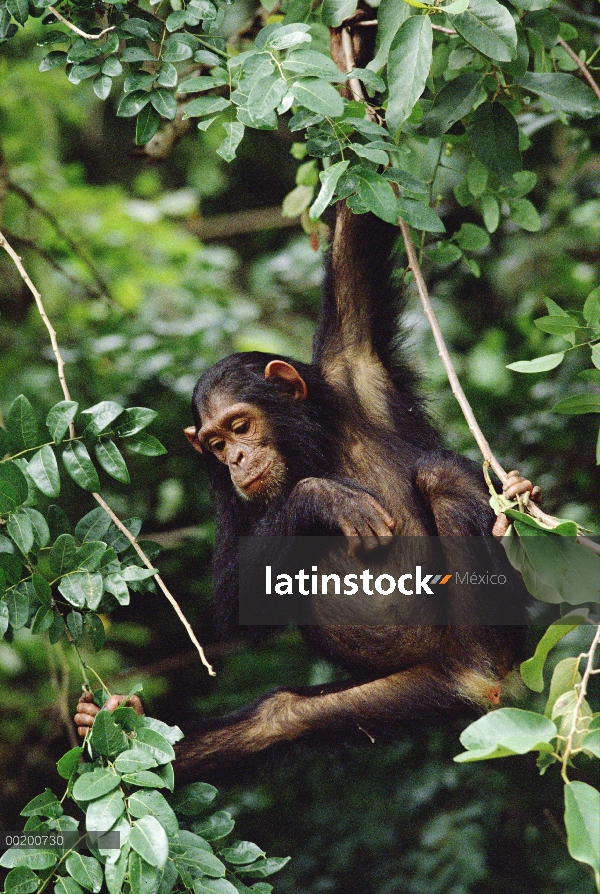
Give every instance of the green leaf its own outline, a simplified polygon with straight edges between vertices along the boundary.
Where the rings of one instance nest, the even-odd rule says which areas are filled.
[[[535,320],[534,323],[539,329],[550,334],[554,334],[566,336],[574,333],[580,324],[576,318],[563,312],[560,314],[552,315]]]
[[[177,113],[177,104],[173,93],[165,88],[159,87],[151,92],[151,103],[160,116],[169,120],[173,120]]]
[[[81,416],[87,416],[91,417],[89,422],[85,430],[85,435],[92,437],[96,436],[102,432],[112,424],[124,411],[123,407],[119,404],[113,401],[103,401],[81,412]]]
[[[171,854],[177,868],[186,870],[195,874],[202,873],[213,878],[223,878],[226,873],[226,868],[223,862],[209,850],[205,849],[206,843],[191,833],[181,832],[171,845]],[[201,842],[203,846],[196,846],[192,843],[195,838]]]
[[[600,729],[594,730],[585,737],[581,744],[584,749],[592,753],[596,757],[600,758]]]
[[[536,692],[542,692],[544,687],[543,674],[543,669],[549,653],[554,647],[565,635],[585,621],[580,612],[575,612],[565,616],[553,624],[547,629],[538,643],[533,656],[521,664],[520,671],[522,677],[528,688]]]
[[[183,94],[201,92],[203,92],[214,89],[215,87],[219,86],[219,82],[210,76],[197,76],[185,80],[180,83],[176,93]]]
[[[538,95],[555,111],[576,115],[582,118],[590,118],[600,113],[600,103],[591,88],[571,74],[563,73],[537,73],[527,72],[521,77],[516,79],[516,83],[525,89]]]
[[[59,591],[70,604],[77,608],[87,607],[93,610],[98,607],[103,593],[103,584],[102,575],[98,573],[91,573],[87,571],[78,571],[70,573],[63,577],[58,587]]]
[[[54,894],[83,894],[83,891],[79,884],[74,879],[66,877],[59,876],[54,886]]]
[[[500,207],[498,202],[494,196],[487,194],[483,195],[481,200],[482,214],[485,226],[489,233],[494,233],[499,225],[500,217]]]
[[[116,113],[118,117],[132,117],[138,114],[150,101],[151,96],[150,92],[137,90],[123,96],[120,101]]]
[[[135,786],[153,789],[168,787],[167,783],[157,774],[147,770],[143,770],[133,773],[128,773],[123,775],[123,781],[128,784]]]
[[[398,206],[398,201],[390,184],[387,180],[377,173],[361,167],[352,170],[357,176],[359,187],[359,196],[366,208],[382,219],[390,223],[396,223],[399,215]]]
[[[517,58],[517,34],[514,20],[509,11],[496,0],[470,0],[469,8],[461,14],[452,16],[452,25],[461,36],[476,49],[484,55],[499,61],[509,62]]]
[[[290,861],[290,857],[284,858],[268,858],[264,860],[260,860],[247,866],[236,867],[236,873],[241,874],[247,874],[253,877],[264,878],[280,871]]]
[[[54,621],[55,613],[53,609],[47,606],[41,606],[36,613],[31,626],[31,632],[35,635],[39,635],[50,629],[53,625]]]
[[[136,145],[143,145],[151,140],[158,130],[160,123],[160,115],[151,104],[147,104],[140,112],[136,120],[136,132],[135,139]]]
[[[12,403],[6,417],[6,428],[15,453],[35,447],[38,442],[38,430],[34,411],[30,403],[24,395],[19,395]]]
[[[160,869],[164,866],[169,854],[169,844],[165,830],[154,817],[148,815],[140,818],[133,824],[130,834],[130,844],[132,849],[151,865]]]
[[[142,432],[137,435],[127,439],[127,447],[134,452],[146,456],[159,456],[167,453],[166,448],[154,437],[144,432]]]
[[[592,866],[597,876],[600,872],[600,841],[599,828],[600,806],[600,792],[585,782],[575,781],[565,785],[565,823],[569,853],[574,859]]]
[[[428,206],[419,201],[408,198],[402,198],[397,200],[397,206],[396,213],[400,215],[409,225],[417,229],[428,232],[441,233],[445,232],[445,226],[435,211]]]
[[[112,86],[112,81],[111,77],[105,74],[101,74],[96,77],[92,84],[93,90],[97,97],[102,101],[106,100],[110,94]]]
[[[157,573],[155,568],[143,568],[137,565],[131,565],[122,569],[120,573],[123,580],[130,582],[135,581],[142,581],[154,576]]]
[[[120,789],[116,789],[98,800],[90,802],[86,812],[86,827],[87,831],[100,831],[105,832],[110,829],[115,823],[125,812],[125,807],[123,795]],[[104,716],[109,716],[107,712],[100,712],[95,719],[92,729],[92,735],[100,718]],[[124,738],[124,734],[120,731]]]
[[[185,107],[183,117],[184,120],[191,117],[200,117],[208,115],[212,115],[229,107],[232,103],[223,97],[209,96],[204,97],[199,97],[189,102]]]
[[[338,92],[332,85],[317,78],[302,78],[292,84],[289,90],[301,105],[311,111],[327,116],[336,118],[342,115],[344,108],[344,101]]]
[[[312,220],[319,218],[332,199],[339,179],[349,165],[349,160],[344,160],[331,165],[328,169],[320,172],[319,177],[322,185],[319,194],[310,209],[309,215]]]
[[[82,517],[76,526],[75,531],[76,536],[82,541],[97,541],[104,540],[107,533],[111,527],[112,523],[110,518],[103,508],[97,507]]]
[[[410,17],[410,9],[406,3],[399,3],[395,0],[382,0],[378,9],[378,22],[376,42],[376,53],[373,59],[369,62],[367,67],[374,72],[380,72],[387,63],[389,49],[400,27]]]
[[[8,533],[21,552],[26,555],[30,552],[34,544],[34,537],[33,528],[29,517],[23,509],[19,509],[10,516],[7,522],[6,528]]]
[[[28,622],[30,610],[31,594],[29,588],[25,582],[17,585],[14,589],[6,594],[5,600],[8,612],[8,616],[10,624],[14,630],[21,629]]]
[[[179,829],[179,825],[174,811],[160,792],[154,791],[134,791],[128,799],[128,808],[131,815],[138,818],[145,816],[151,816],[161,825],[169,837],[177,836]]]
[[[256,844],[248,841],[236,841],[233,845],[223,849],[220,853],[220,856],[229,863],[236,865],[251,863],[260,858],[265,856],[265,852],[260,849]]]
[[[19,815],[28,817],[33,816],[42,816],[48,818],[55,818],[59,817],[63,814],[63,810],[57,798],[49,788],[45,788],[44,792],[30,800],[21,811]]]
[[[270,31],[266,40],[260,42],[262,44],[261,48],[276,50],[284,50],[312,40],[310,33],[310,27],[308,24],[299,22],[285,25],[281,25],[277,24],[275,28]],[[259,41],[257,41],[257,46],[259,45]]]
[[[323,79],[329,79],[338,80],[340,76],[340,72],[336,65],[331,58],[323,53],[308,49],[301,49],[293,52],[282,62],[282,66],[285,71],[292,72],[296,77],[297,75],[319,77]]]
[[[350,18],[355,12],[357,5],[357,0],[323,0],[322,9],[322,19],[324,24],[330,27],[339,27],[345,19]]]
[[[29,517],[33,530],[35,543],[41,548],[47,546],[50,540],[50,530],[45,518],[39,511],[27,506],[23,508]]]
[[[62,51],[52,51],[47,53],[40,63],[38,69],[41,73],[52,70],[56,68],[65,66],[67,61],[67,53]]]
[[[139,748],[134,747],[118,755],[116,759],[114,765],[118,773],[125,774],[133,773],[140,771],[147,770],[156,766],[157,762],[149,752]]]
[[[77,551],[75,557],[74,565],[79,570],[94,571],[98,568],[107,549],[106,544],[101,541],[85,541]]]
[[[157,77],[156,79],[156,83],[164,87],[171,88],[176,87],[178,82],[178,74],[177,70],[173,64],[169,62],[163,62]]]
[[[138,747],[149,752],[156,760],[159,765],[175,759],[175,754],[171,745],[164,736],[154,730],[147,728],[141,728],[137,730],[137,734],[135,742]]]
[[[24,25],[29,16],[29,7],[28,0],[7,0],[6,4],[6,8],[19,24]]]
[[[428,136],[433,137],[440,136],[448,131],[454,123],[468,114],[471,110],[479,94],[481,87],[481,75],[474,71],[464,71],[455,79],[445,84],[435,97],[432,104],[423,119],[422,124],[423,129]]]
[[[28,497],[28,486],[26,477],[16,463],[9,461],[0,463],[0,513],[7,514],[13,511],[25,502]]]
[[[87,491],[96,492],[100,490],[100,483],[97,472],[92,462],[87,449],[85,445],[78,440],[67,446],[63,452],[62,456],[63,462],[68,473],[75,483]]]
[[[59,497],[60,491],[60,478],[56,458],[52,449],[49,445],[45,445],[36,453],[30,461],[27,469],[28,473],[40,491],[46,496],[53,498]]]
[[[89,612],[84,615],[84,632],[89,638],[94,650],[98,651],[103,647],[106,636],[104,626],[101,619],[95,614]]]
[[[99,464],[112,478],[126,484],[130,484],[130,477],[124,460],[120,452],[113,441],[109,440],[98,443],[94,445],[95,454]]]
[[[507,368],[522,373],[534,373],[545,372],[554,369],[561,363],[564,358],[564,352],[560,352],[542,356],[530,361],[520,361],[507,365]]]
[[[38,888],[41,882],[40,878],[30,869],[23,866],[19,866],[9,872],[5,878],[4,889],[7,894],[33,894]]]
[[[206,819],[194,824],[193,830],[208,841],[218,840],[228,835],[234,828],[235,822],[232,818],[230,813],[224,810],[216,812]]]
[[[263,78],[258,79],[253,85],[248,98],[248,108],[251,115],[257,118],[264,117],[278,106],[288,91],[288,86],[286,81],[278,74],[273,74]]]
[[[3,853],[0,859],[0,867],[7,868],[19,867],[20,866],[38,870],[43,870],[48,869],[55,865],[58,860],[58,855],[56,851],[48,849],[36,848],[31,850],[23,848],[11,847]]]
[[[588,325],[596,327],[600,326],[600,287],[596,287],[586,298],[583,309],[583,315]]]
[[[156,411],[143,407],[134,407],[125,409],[119,420],[117,431],[120,437],[127,438],[137,434],[149,425],[158,415]]]
[[[76,544],[74,538],[69,534],[61,534],[55,542],[50,553],[49,560],[51,570],[56,576],[61,576],[73,570],[75,566]]]
[[[401,25],[390,47],[387,67],[389,95],[386,114],[386,122],[393,135],[410,115],[417,101],[423,92],[432,62],[433,33],[430,18],[426,16],[411,16]]]
[[[557,737],[557,730],[555,724],[547,718],[534,712],[513,708],[502,708],[480,718],[464,730],[460,738],[461,743],[468,750],[453,759],[458,762],[468,762],[526,753],[532,751],[551,752],[552,742]]]
[[[82,775],[76,780],[72,790],[72,794],[75,799],[79,801],[93,801],[103,796],[116,788],[120,785],[120,776],[113,772],[103,767],[98,767],[90,772]],[[71,872],[67,864],[68,872],[85,887],[89,887],[84,881]]]
[[[75,416],[78,410],[78,403],[71,401],[61,401],[53,406],[49,412],[46,419],[46,425],[53,440],[58,444],[62,443],[63,438]]]
[[[176,812],[184,816],[193,816],[202,812],[205,808],[211,804],[217,794],[217,788],[207,783],[197,782],[186,786],[177,793],[173,800],[173,807]]]
[[[8,605],[4,599],[0,599],[0,640],[4,637],[8,629],[10,621]]]
[[[83,887],[94,894],[99,894],[102,886],[104,876],[101,864],[93,857],[87,857],[77,853],[71,853],[67,858],[65,865],[70,876]],[[86,777],[80,777],[75,784],[76,784]],[[88,798],[84,800],[92,800]]]
[[[95,751],[99,754],[106,757],[112,757],[118,755],[128,747],[129,741],[122,729],[115,721],[109,711],[100,711],[96,717],[92,728],[91,739],[91,743]],[[110,828],[110,825],[105,828]]]
[[[486,101],[475,110],[467,131],[470,144],[475,157],[503,182],[510,183],[514,174],[521,170],[521,157],[519,147],[519,138],[517,122],[512,114],[500,103]]]
[[[136,852],[133,849],[129,854],[128,862],[129,870],[129,878],[131,894],[150,894],[157,889],[157,885],[158,871],[156,867],[151,865],[146,861]]]
[[[80,761],[84,750],[82,746],[78,746],[71,749],[60,758],[57,763],[57,768],[59,775],[63,778],[68,780],[79,767]]]
[[[187,10],[177,10],[169,14],[165,22],[168,31],[173,32],[178,30],[186,24],[187,14],[188,16]]]
[[[541,227],[541,221],[536,208],[527,198],[517,198],[515,199],[510,199],[508,203],[512,220],[523,229],[530,232],[538,232]]]
[[[244,135],[245,127],[239,122],[224,122],[224,128],[226,132],[226,136],[222,143],[217,150],[217,154],[227,162],[231,162],[235,158],[237,149]]]
[[[583,393],[558,401],[552,408],[552,412],[570,415],[578,415],[588,413],[600,413],[600,394]]]

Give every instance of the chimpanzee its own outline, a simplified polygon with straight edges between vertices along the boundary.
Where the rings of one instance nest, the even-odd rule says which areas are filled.
[[[310,365],[258,352],[236,354],[219,362],[200,378],[193,395],[194,425],[185,434],[206,463],[215,497],[218,527],[214,557],[214,590],[218,613],[225,624],[236,612],[238,588],[238,538],[250,534],[287,535],[344,534],[355,552],[380,548],[397,535],[490,535],[495,521],[479,471],[443,447],[416,391],[415,376],[402,357],[402,336],[398,331],[399,297],[392,285],[392,251],[399,231],[369,214],[357,215],[341,202],[337,206],[321,314],[314,339],[313,360]],[[472,626],[452,623],[451,608],[448,623],[414,626],[325,626],[304,628],[305,638],[322,653],[350,671],[350,679],[342,684],[273,690],[241,711],[224,718],[203,720],[189,730],[177,753],[178,779],[204,778],[286,741],[316,737],[350,739],[382,734],[497,704],[503,682],[521,657],[521,626]],[[98,709],[85,698],[80,702],[75,720],[83,736]],[[505,493],[511,498],[532,491],[532,484],[512,472]],[[109,708],[125,700],[115,695]]]

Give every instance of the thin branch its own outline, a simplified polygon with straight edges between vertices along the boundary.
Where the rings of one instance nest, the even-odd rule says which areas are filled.
[[[106,28],[97,34],[90,34],[83,31],[76,26],[67,19],[53,6],[50,6],[46,9],[59,20],[64,25],[79,36],[85,39],[97,40],[106,34],[114,30],[116,26],[111,26]]]
[[[196,648],[203,663],[212,677],[216,675],[214,670],[206,658],[204,651],[197,639],[190,625],[175,599],[167,588],[159,574],[155,572],[154,579],[172,606]],[[115,514],[101,496],[99,493],[92,493],[95,499],[104,510],[118,528],[127,538],[146,567],[153,570],[154,567],[131,533]]]
[[[580,657],[587,657],[587,664],[580,683],[577,685],[578,693],[576,703],[573,710],[571,725],[566,741],[564,751],[562,757],[562,767],[561,774],[564,781],[569,784],[567,770],[569,761],[573,748],[573,741],[576,734],[582,706],[586,696],[589,679],[593,671],[593,662],[596,649],[600,644],[600,625],[598,625],[591,645],[589,651]]]
[[[480,429],[472,409],[461,386],[444,340],[442,332],[435,314],[418,260],[409,227],[402,218],[399,218],[399,225],[403,238],[408,260],[408,265],[414,276],[418,293],[433,334],[437,349],[447,374],[454,395],[462,411],[469,428],[484,458],[489,464],[503,484],[507,481],[508,475],[494,455],[487,440]],[[529,502],[527,508],[529,513],[544,524],[552,528],[560,524],[560,520],[545,514],[535,503]],[[600,554],[600,545],[585,536],[577,535],[577,542]]]
[[[71,400],[70,394],[64,372],[64,362],[59,348],[55,331],[47,316],[40,294],[34,286],[22,264],[19,257],[0,231],[0,246],[6,250],[33,296],[40,314],[49,333],[53,351],[57,363],[59,380],[66,400]],[[215,672],[207,660],[203,650],[192,629],[176,601],[162,580],[159,574],[155,573],[154,578],[160,588],[171,604],[184,626],[191,640],[198,651],[201,661],[207,668],[210,675],[214,676]],[[118,528],[129,540],[147,568],[153,569],[152,564],[131,533],[114,513],[99,494],[94,492],[92,495]],[[70,424],[71,437],[74,437],[74,424]]]
[[[58,376],[65,400],[71,401],[71,398],[65,376],[64,369],[64,362],[59,350],[56,332],[47,316],[40,294],[34,286],[21,262],[21,259],[7,241],[3,234],[0,231],[0,247],[5,249],[11,258],[23,280],[32,294],[41,317],[46,327],[49,334],[53,352],[56,359],[58,370]],[[75,436],[73,431],[71,436]]]
[[[343,58],[344,60],[345,72],[348,73],[354,68],[354,62],[352,46],[352,40],[349,28],[346,27],[341,30],[341,41]],[[357,101],[364,101],[365,99],[360,81],[356,78],[349,78],[347,82],[353,99]]]
[[[478,424],[471,407],[465,395],[448,352],[437,318],[433,309],[429,295],[417,257],[409,226],[399,217],[399,225],[404,242],[408,260],[408,265],[414,276],[418,292],[426,315],[433,333],[438,352],[448,376],[452,391],[463,412],[469,428],[475,439],[485,459],[490,465],[503,484],[507,481],[508,475],[494,456],[489,445]]]
[[[432,29],[439,32],[449,35],[455,35],[457,34],[456,30],[437,25],[432,25]]]
[[[566,42],[563,38],[559,36],[558,41],[560,45],[577,65],[586,80],[594,92],[597,98],[600,99],[600,88],[592,76],[587,66],[583,61]]]
[[[204,241],[228,238],[234,235],[245,234],[264,230],[298,226],[298,219],[282,217],[280,205],[272,208],[252,209],[230,214],[211,215],[205,218],[191,218],[186,221],[186,227]]]

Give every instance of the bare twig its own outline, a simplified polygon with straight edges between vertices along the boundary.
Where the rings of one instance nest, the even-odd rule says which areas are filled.
[[[581,709],[587,693],[587,688],[590,676],[593,672],[593,663],[596,650],[600,644],[600,625],[598,625],[596,631],[593,641],[588,652],[579,656],[579,658],[587,658],[587,664],[580,683],[575,685],[578,693],[572,716],[571,726],[566,739],[564,750],[562,756],[562,766],[561,775],[567,785],[570,781],[567,774],[568,767],[571,755],[573,751],[573,744],[574,738],[577,732]]]
[[[484,458],[489,464],[503,484],[507,481],[508,475],[494,455],[487,440],[480,429],[471,407],[461,386],[442,334],[417,257],[409,226],[399,217],[399,225],[402,235],[408,260],[408,265],[414,276],[418,293],[433,334],[437,349],[447,374],[454,395],[462,411],[469,428]],[[552,528],[560,524],[560,520],[545,514],[535,503],[529,502],[527,510],[531,515],[546,525]],[[600,545],[580,534],[576,540],[600,555]]]
[[[0,231],[0,247],[4,248],[11,258],[21,276],[33,295],[36,305],[49,334],[54,355],[57,363],[59,380],[66,400],[71,400],[70,394],[64,372],[64,362],[59,348],[55,331],[47,316],[40,294],[33,284],[23,266],[19,257]],[[207,660],[203,650],[188,622],[175,599],[167,588],[159,574],[155,572],[154,579],[175,610],[197,650],[202,662],[207,668],[210,675],[215,675],[214,670]],[[92,495],[118,528],[128,539],[147,568],[153,569],[152,564],[131,533],[118,518],[98,493],[94,492]],[[71,437],[75,436],[73,421],[70,426]]]
[[[600,88],[592,76],[587,66],[583,61],[566,42],[563,38],[559,36],[558,41],[560,45],[577,65],[586,80],[594,92],[597,98],[600,99]]]
[[[456,30],[437,25],[432,24],[432,29],[439,32],[449,35],[455,35],[457,34]]]
[[[85,39],[96,40],[108,33],[114,30],[116,26],[111,26],[106,28],[97,34],[89,34],[81,30],[67,19],[53,6],[50,6],[46,9],[59,20],[64,25],[79,36]]]
[[[186,221],[186,227],[203,241],[227,238],[236,235],[271,229],[277,229],[285,227],[298,227],[298,218],[285,218],[281,213],[281,206],[271,208],[253,209],[230,214],[212,215],[205,218],[199,217],[191,218]]]
[[[354,62],[352,46],[352,41],[349,28],[346,27],[341,30],[341,39],[342,51],[344,62],[345,72],[348,73],[354,68]],[[365,99],[360,81],[356,78],[349,78],[347,82],[353,99],[357,101],[363,101]]]
[[[210,664],[207,660],[203,649],[196,637],[190,625],[175,599],[167,588],[159,574],[155,572],[154,579],[163,593],[171,604],[197,650],[203,663],[207,668],[209,675],[216,676],[215,672]],[[101,496],[99,493],[93,493],[94,498],[104,510],[118,528],[128,539],[134,548],[136,552],[146,567],[153,570],[154,567],[131,533],[115,514]]]

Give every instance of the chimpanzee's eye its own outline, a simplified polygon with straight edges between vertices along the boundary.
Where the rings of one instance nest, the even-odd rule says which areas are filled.
[[[214,452],[218,452],[222,451],[225,447],[225,443],[223,439],[214,439],[209,442],[209,449]]]
[[[243,434],[249,431],[249,420],[245,419],[235,421],[232,426],[232,431],[236,434]]]

